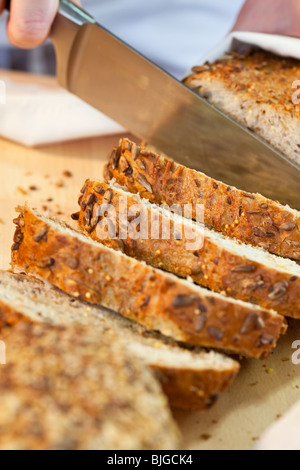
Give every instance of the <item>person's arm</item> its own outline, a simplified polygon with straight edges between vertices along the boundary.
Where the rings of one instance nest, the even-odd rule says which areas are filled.
[[[233,29],[236,31],[241,31],[258,32],[300,37],[300,0],[247,0],[241,10]]]
[[[49,34],[51,26],[56,14],[58,7],[58,0],[11,0],[11,11],[7,29],[8,37],[11,43],[16,46],[24,49],[36,47],[40,45],[45,41]],[[5,4],[5,0],[0,0],[0,12],[3,11]]]

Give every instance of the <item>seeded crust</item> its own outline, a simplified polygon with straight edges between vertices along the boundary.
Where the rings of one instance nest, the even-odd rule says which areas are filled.
[[[265,198],[259,194],[251,194],[226,185],[194,170],[189,169],[136,145],[127,139],[123,139],[118,148],[114,149],[104,172],[104,177],[108,181],[114,178],[118,184],[126,187],[131,193],[138,193],[143,197],[156,204],[166,204],[171,207],[175,205],[182,207],[187,204],[193,204],[192,218],[197,221],[196,204],[204,204],[204,221],[207,226],[232,238],[236,238],[247,244],[264,248],[274,254],[300,261],[300,213],[278,203]]]
[[[157,206],[143,204],[143,200],[115,186],[98,181],[87,180],[82,190],[80,201],[79,225],[91,238],[115,249],[119,249],[128,255],[144,261],[148,264],[184,277],[190,276],[196,283],[218,292],[226,292],[229,296],[256,304],[268,309],[272,309],[285,316],[300,318],[300,267],[294,262],[284,259],[280,259],[268,253],[263,253],[261,249],[249,247],[232,240],[226,245],[222,236],[202,227],[198,223],[188,224],[191,228],[189,238],[183,232],[180,239],[176,238],[176,233],[181,234],[185,219],[179,216],[171,221],[169,239],[162,239],[163,228],[172,216],[165,212],[161,212]],[[130,208],[138,204],[145,212],[138,210],[143,217],[148,220],[148,233],[151,234],[151,214],[156,216],[159,221],[159,229],[160,239],[134,239],[134,234],[127,229],[127,239],[110,239],[109,233],[105,233],[107,238],[103,238],[103,234],[98,231],[98,224],[107,220],[97,216],[100,206],[104,207],[108,200],[115,209],[117,216],[117,222],[121,219],[120,215],[125,213],[127,222],[133,221],[129,215]],[[188,246],[192,238],[203,241],[204,245],[198,249],[192,250]],[[127,205],[124,213],[121,202],[125,196]],[[115,231],[119,237],[119,225]]]
[[[5,341],[7,353],[7,365],[1,366],[0,385],[0,450],[147,450],[177,448],[179,435],[160,387],[148,368],[140,361],[127,351],[124,344],[117,335],[104,333],[99,343],[99,337],[92,329],[83,326],[55,327],[44,325],[21,324],[12,329],[8,328],[1,332],[1,340]]]
[[[152,330],[156,330],[176,340],[196,345],[226,350],[257,358],[266,358],[275,346],[281,334],[286,332],[286,324],[282,316],[273,311],[262,309],[256,306],[231,299],[198,287],[193,284],[156,269],[96,242],[25,207],[21,208],[12,250],[12,267],[43,278],[73,296],[112,309]]]
[[[300,164],[300,142],[299,138],[300,122],[300,107],[292,102],[292,96],[295,91],[291,86],[300,77],[300,61],[288,58],[283,58],[267,52],[253,50],[243,55],[231,53],[213,63],[194,67],[194,73],[185,80],[186,84],[245,126],[249,128],[266,140],[296,163]],[[298,92],[295,98],[299,98]]]
[[[92,327],[101,344],[102,336],[114,331],[126,345],[126,349],[135,355],[147,365],[151,367],[167,396],[172,407],[188,410],[200,410],[209,408],[215,403],[219,396],[227,390],[235,378],[240,368],[239,363],[225,356],[212,352],[207,352],[198,348],[188,349],[158,334],[148,332],[141,326],[112,312],[99,307],[92,307],[71,297],[49,284],[30,276],[0,271],[0,329],[9,325],[13,326],[21,322],[29,324],[44,323],[55,326],[81,324]]]

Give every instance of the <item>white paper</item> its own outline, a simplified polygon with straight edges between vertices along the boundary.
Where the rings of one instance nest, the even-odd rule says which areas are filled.
[[[27,146],[34,146],[90,137],[113,134],[124,132],[123,128],[96,110],[65,90],[49,86],[38,86],[34,84],[26,84],[2,78],[0,74],[0,136]]]
[[[219,45],[204,56],[201,57],[197,63],[192,65],[201,65],[208,61],[209,62],[214,62],[229,51],[238,52],[249,46],[255,46],[284,57],[291,57],[296,59],[300,59],[300,39],[284,36],[268,34],[248,32],[233,32],[223,40]],[[186,77],[193,73],[190,69],[185,76]]]

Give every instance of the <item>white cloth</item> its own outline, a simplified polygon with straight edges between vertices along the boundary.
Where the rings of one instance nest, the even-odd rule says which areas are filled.
[[[91,137],[99,135],[106,135],[120,133],[125,129],[73,95],[62,89],[58,89],[50,86],[40,86],[21,83],[1,77],[0,70],[0,136],[1,136],[27,146],[34,146]]]
[[[178,78],[182,78],[185,71],[202,55],[220,42],[229,32],[244,1],[244,0],[118,0],[82,0],[83,6],[94,15],[98,22],[162,67]]]

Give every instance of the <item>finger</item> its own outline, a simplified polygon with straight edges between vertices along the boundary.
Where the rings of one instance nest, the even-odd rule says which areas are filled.
[[[59,0],[13,0],[11,3],[11,9],[7,32],[10,42],[17,47],[25,49],[36,47],[42,44],[47,39],[58,8]]]

